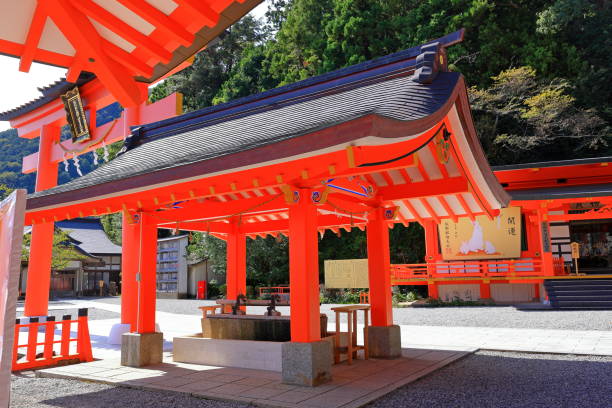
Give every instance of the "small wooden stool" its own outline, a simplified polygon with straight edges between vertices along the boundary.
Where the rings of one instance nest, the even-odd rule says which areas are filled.
[[[203,306],[199,307],[203,314],[203,318],[207,318],[208,315],[215,315],[217,310],[221,310],[222,306],[220,305],[213,305],[209,306]]]
[[[346,306],[337,307],[330,309],[336,313],[336,334],[334,338],[334,360],[336,364],[340,362],[340,354],[347,354],[347,358],[348,364],[352,364],[354,354],[359,350],[364,350],[364,358],[369,359],[368,337],[369,317],[370,305],[350,305]],[[357,345],[357,312],[360,310],[364,312],[364,346]],[[346,313],[348,326],[347,335],[347,347],[340,346],[340,319],[342,313]]]

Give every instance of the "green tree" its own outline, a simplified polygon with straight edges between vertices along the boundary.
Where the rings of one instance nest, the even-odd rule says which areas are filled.
[[[54,233],[53,240],[52,258],[51,267],[52,270],[61,270],[66,268],[71,261],[75,261],[82,260],[88,257],[76,249],[75,243],[73,241],[69,236],[69,232],[57,228]],[[31,238],[31,234],[26,234],[23,239],[22,252],[22,261],[27,262],[29,261]]]
[[[477,130],[491,162],[495,164],[503,164],[533,161],[545,156],[549,160],[566,158],[576,154],[583,156],[595,153],[610,152],[611,133],[610,128],[594,109],[585,110],[578,106],[574,97],[569,94],[570,86],[566,80],[556,79],[548,81],[538,80],[535,70],[530,67],[520,67],[503,71],[492,78],[494,83],[487,89],[470,88],[471,105],[475,114]]]
[[[226,33],[221,36],[219,41],[197,54],[194,63],[189,67],[169,78],[153,89],[150,100],[155,101],[176,91],[180,92],[184,95],[183,104],[185,111],[195,110],[211,105],[214,98],[219,91],[222,85],[229,77],[230,73],[238,63],[246,49],[254,44],[261,43],[266,40],[266,32],[260,22],[248,14],[232,26]]]
[[[13,191],[13,189],[8,187],[4,184],[0,184],[0,201],[3,200],[10,195]]]

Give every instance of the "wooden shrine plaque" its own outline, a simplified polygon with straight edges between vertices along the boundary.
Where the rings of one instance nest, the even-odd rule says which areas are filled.
[[[348,260],[324,260],[325,280],[325,285],[326,289],[354,289],[369,288],[368,267],[368,259],[350,259]]]
[[[76,87],[61,96],[66,112],[66,118],[71,130],[73,143],[81,143],[90,140],[91,136],[89,131],[88,122],[83,106],[78,87]]]
[[[519,206],[500,209],[500,214],[491,220],[485,215],[476,216],[474,222],[466,217],[460,218],[456,223],[449,219],[442,220],[439,226],[439,236],[443,260],[465,260],[518,258],[521,254],[521,215]]]

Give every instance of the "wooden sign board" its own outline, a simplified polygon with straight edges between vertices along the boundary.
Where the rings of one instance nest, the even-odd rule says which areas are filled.
[[[518,258],[521,254],[521,218],[520,207],[510,207],[500,210],[500,215],[491,220],[485,215],[475,217],[474,222],[466,217],[459,219],[456,223],[449,219],[442,220],[439,227],[439,234],[443,260],[465,260]]]
[[[81,143],[90,140],[91,137],[88,126],[88,120],[85,113],[79,91],[77,86],[65,94],[60,96],[64,105],[66,113],[66,119],[70,127],[72,134],[72,139],[73,143]]]
[[[570,246],[571,248],[571,255],[573,259],[578,259],[580,256],[579,247],[580,249],[580,244],[577,242],[571,242]]]
[[[354,289],[369,288],[368,267],[368,259],[350,259],[348,260],[324,260],[325,280],[325,285],[326,289]]]

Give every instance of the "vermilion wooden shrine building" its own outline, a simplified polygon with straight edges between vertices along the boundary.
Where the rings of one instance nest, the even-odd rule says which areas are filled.
[[[461,74],[447,71],[445,48],[461,40],[461,31],[411,49],[235,101],[132,128],[121,155],[91,173],[60,186],[41,189],[27,198],[26,224],[43,225],[70,218],[123,212],[122,321],[134,333],[123,335],[125,353],[147,353],[161,349],[161,337],[155,334],[155,276],[157,228],[205,231],[227,241],[227,299],[234,299],[246,290],[246,237],[283,234],[289,237],[291,309],[291,341],[283,346],[283,375],[286,382],[316,384],[330,378],[331,344],[321,339],[319,302],[318,235],[327,230],[358,228],[366,229],[372,327],[367,332],[372,357],[397,357],[400,353],[400,329],[393,322],[391,291],[392,284],[428,284],[432,296],[439,295],[440,285],[471,283],[477,285],[478,297],[489,297],[495,283],[527,282],[534,291],[544,279],[567,274],[551,242],[551,222],[606,216],[612,174],[606,160],[579,163],[559,182],[559,172],[567,168],[562,162],[555,167],[501,168],[494,174],[479,143],[470,112],[465,82]],[[388,229],[397,223],[419,222],[425,227],[427,240],[427,264],[419,266],[390,266]],[[521,236],[524,225],[528,245],[511,259],[476,262],[473,256],[498,257],[504,251],[488,233],[486,222],[501,229],[502,221],[507,234]],[[46,270],[40,270],[37,282],[28,288],[29,315],[46,314]],[[462,231],[439,228],[445,222],[457,225],[464,219],[474,228],[470,236],[460,243]],[[592,202],[589,213],[573,214],[575,202]],[[521,206],[518,217],[505,215],[507,206]],[[470,256],[461,262],[448,260],[452,257]],[[139,365],[152,361],[146,356],[139,359]],[[451,245],[452,238],[459,242],[458,250]]]

